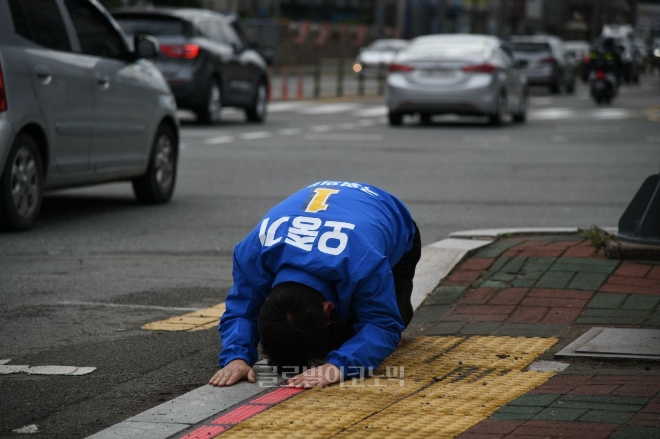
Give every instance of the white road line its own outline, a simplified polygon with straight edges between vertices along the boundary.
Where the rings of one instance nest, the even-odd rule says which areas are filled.
[[[188,149],[188,145],[185,143],[180,143],[179,145],[179,149],[182,150]]]
[[[232,136],[227,135],[223,136],[219,136],[210,138],[204,140],[204,143],[208,145],[215,145],[229,143],[236,141],[234,140],[236,139]]]
[[[281,112],[292,111],[297,110],[310,105],[308,102],[302,102],[299,101],[295,102],[280,102],[272,103],[268,104],[267,111],[272,113]]]
[[[20,434],[34,434],[39,432],[38,427],[36,424],[32,424],[28,425],[18,429],[12,430],[12,432]]]
[[[278,134],[281,135],[286,136],[297,135],[302,133],[302,129],[298,128],[286,128],[278,130]]]
[[[388,108],[385,106],[380,106],[376,107],[368,108],[353,112],[353,115],[360,117],[379,117],[384,116],[388,114]]]
[[[607,133],[612,134],[621,132],[621,125],[560,125],[556,127],[555,131],[559,133],[570,134],[602,134]]]
[[[366,120],[361,120],[357,122],[357,124],[358,126],[367,127],[375,125],[376,122],[374,120],[368,119],[364,119]]]
[[[340,104],[325,104],[299,110],[298,112],[303,114],[320,115],[330,114],[337,113],[341,113],[353,110],[360,107],[360,104],[352,103],[342,103]]]
[[[551,120],[566,119],[574,117],[575,114],[573,110],[568,108],[548,108],[546,109],[536,110],[530,111],[530,118],[538,120]]]
[[[316,133],[318,133],[327,132],[331,130],[331,126],[329,125],[316,125],[318,126],[313,126],[309,128],[309,131]]]
[[[238,136],[243,140],[254,140],[263,139],[267,138],[271,136],[271,133],[267,131],[256,131],[258,132],[253,132],[243,133]]]
[[[604,119],[608,120],[615,119],[622,119],[627,118],[634,117],[634,115],[631,111],[627,109],[617,108],[602,108],[596,110],[593,115],[594,118],[599,119]]]
[[[1,360],[0,361],[0,365],[3,365],[8,363],[12,360],[10,359],[3,359]]]
[[[79,376],[88,374],[93,372],[98,368],[94,367],[59,366],[35,366],[31,367],[26,365],[0,365],[0,375],[4,375],[20,373],[25,373],[31,375],[58,375]]]
[[[342,123],[337,125],[337,128],[343,130],[349,130],[357,128],[358,125],[354,123]]]
[[[343,133],[329,133],[327,134],[309,134],[305,135],[305,140],[318,140],[341,141],[349,141],[353,142],[366,141],[383,141],[383,134],[361,134],[357,133],[353,134]]]
[[[172,307],[149,305],[128,304],[118,303],[93,302],[89,301],[64,301],[62,302],[58,302],[54,305],[61,306],[84,306],[101,307],[118,308],[141,309],[171,311],[177,312],[181,311],[188,312],[197,310],[200,308],[178,307]]]

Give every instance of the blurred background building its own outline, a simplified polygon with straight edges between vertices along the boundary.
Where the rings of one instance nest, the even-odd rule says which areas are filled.
[[[277,63],[293,63],[318,56],[320,50],[327,57],[353,57],[360,48],[374,39],[388,37],[412,38],[421,35],[437,33],[481,33],[498,35],[505,38],[514,34],[550,33],[571,40],[590,40],[599,36],[605,23],[629,23],[636,27],[638,36],[648,39],[660,36],[660,0],[387,0],[100,0],[108,7],[157,5],[164,6],[201,7],[240,15],[250,37],[277,50]]]

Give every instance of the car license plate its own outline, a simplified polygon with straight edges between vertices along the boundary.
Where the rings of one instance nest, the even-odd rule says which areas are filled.
[[[425,69],[420,71],[421,76],[428,78],[453,78],[455,75],[455,70],[443,69]]]

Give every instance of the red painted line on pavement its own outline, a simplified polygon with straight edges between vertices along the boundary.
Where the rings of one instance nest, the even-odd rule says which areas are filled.
[[[211,420],[211,424],[216,424],[235,425],[265,410],[270,407],[267,405],[259,405],[247,404],[242,406],[241,406],[212,421]]]
[[[250,402],[256,404],[276,404],[281,402],[287,399],[296,394],[304,391],[304,389],[296,388],[280,388],[276,390],[258,398]]]
[[[215,436],[220,434],[227,430],[227,428],[222,426],[202,426],[180,438],[181,439],[208,439]]]

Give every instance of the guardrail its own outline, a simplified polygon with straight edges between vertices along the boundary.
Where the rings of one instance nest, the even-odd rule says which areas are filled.
[[[279,101],[313,99],[332,97],[357,96],[382,96],[385,92],[385,83],[387,72],[387,65],[383,64],[366,68],[355,68],[351,60],[340,58],[319,58],[315,64],[311,65],[281,66],[270,69],[270,81],[271,85],[269,95],[270,101]]]

